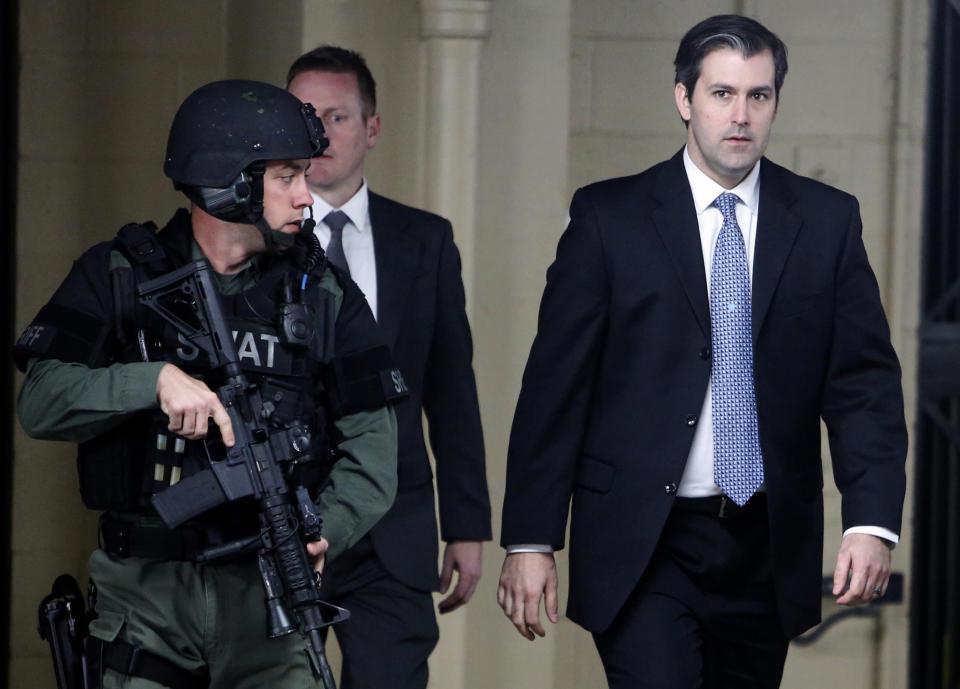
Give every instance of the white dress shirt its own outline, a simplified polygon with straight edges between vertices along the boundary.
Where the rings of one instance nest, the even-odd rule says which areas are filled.
[[[698,221],[708,295],[710,287],[710,277],[713,255],[723,222],[722,214],[718,208],[712,205],[719,195],[728,191],[739,197],[741,202],[736,205],[737,221],[743,235],[750,277],[752,283],[757,220],[757,211],[759,203],[759,164],[755,165],[751,171],[735,188],[727,190],[710,178],[693,163],[685,148],[683,158],[686,172],[693,196]],[[712,405],[712,390],[708,386],[683,474],[676,495],[683,497],[704,497],[723,493],[714,480]],[[764,483],[759,490],[766,490]]]
[[[345,203],[339,208],[334,208],[311,190],[314,201],[313,208],[313,216],[316,221],[315,233],[324,249],[328,246],[331,236],[331,230],[323,221],[327,214],[338,209],[347,215],[349,222],[344,226],[342,237],[343,249],[352,278],[364,294],[373,314],[377,319],[377,284],[374,241],[369,213],[369,199],[367,183],[364,179],[360,189]],[[309,217],[309,211],[304,211],[304,217]]]
[[[723,221],[722,212],[712,204],[721,193],[729,192],[738,196],[741,202],[736,205],[737,221],[743,235],[750,277],[752,281],[759,199],[759,162],[735,188],[727,190],[709,177],[694,164],[685,147],[683,157],[685,169],[693,196],[698,221],[708,293],[713,254]],[[706,497],[723,493],[714,480],[713,434],[711,386],[708,385],[692,444],[677,493],[681,497]],[[892,545],[898,544],[899,535],[880,526],[856,526],[846,530],[843,535],[854,533],[866,533],[885,539]],[[552,546],[539,544],[507,546],[507,554],[521,552],[552,552]],[[766,490],[765,482],[759,489]]]

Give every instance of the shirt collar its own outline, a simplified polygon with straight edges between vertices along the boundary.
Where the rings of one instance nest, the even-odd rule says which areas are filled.
[[[310,192],[314,200],[313,209],[313,216],[316,222],[322,222],[328,213],[335,210],[340,210],[346,214],[352,223],[359,231],[363,232],[368,224],[364,221],[367,217],[369,200],[367,183],[364,177],[360,188],[351,198],[338,209],[336,209],[313,191]]]
[[[721,193],[729,192],[737,195],[753,214],[757,214],[759,199],[759,177],[760,161],[755,165],[744,179],[733,189],[728,190],[706,175],[692,160],[685,146],[683,156],[684,167],[693,196],[697,215],[702,214],[716,199]]]

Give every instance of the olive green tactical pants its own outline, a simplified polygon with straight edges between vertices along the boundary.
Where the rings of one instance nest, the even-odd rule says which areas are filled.
[[[89,559],[89,570],[98,590],[96,606],[97,617],[90,625],[90,634],[107,642],[118,638],[152,652],[189,671],[206,670],[210,677],[209,689],[310,688],[322,687],[313,650],[305,638],[297,633],[274,639],[267,638],[262,584],[255,561],[204,566],[188,562],[146,560],[138,558],[113,558],[98,549]],[[164,685],[141,678],[126,676],[107,669],[103,683],[104,689],[158,689]]]

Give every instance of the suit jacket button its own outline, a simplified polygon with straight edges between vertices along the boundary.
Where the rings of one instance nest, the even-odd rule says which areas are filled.
[[[697,416],[692,414],[687,416],[686,421],[686,425],[689,427],[694,427],[697,422]]]
[[[676,494],[678,488],[676,483],[671,483],[664,486],[665,493],[668,495],[672,495]]]
[[[707,360],[711,357],[712,353],[711,347],[707,346],[701,349],[699,353],[700,359]]]

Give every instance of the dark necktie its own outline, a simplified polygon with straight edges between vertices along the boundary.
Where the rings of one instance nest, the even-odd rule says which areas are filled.
[[[343,243],[342,239],[343,229],[349,220],[348,216],[343,211],[335,210],[326,215],[323,221],[329,228],[331,232],[331,237],[326,250],[326,254],[329,261],[344,270],[349,276],[350,272],[343,248]]]
[[[718,486],[738,505],[744,505],[764,481],[764,472],[758,434],[758,426],[753,371],[750,277],[743,237],[736,218],[735,208],[740,199],[735,194],[723,193],[713,203],[723,214],[723,222],[712,260],[710,298],[713,364],[711,383],[714,450],[714,477]]]

